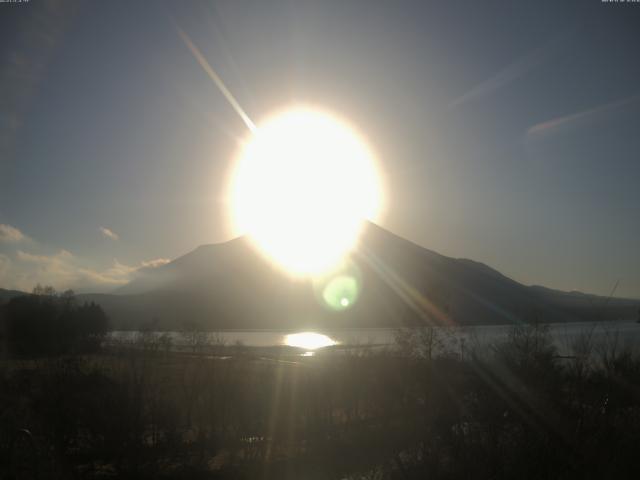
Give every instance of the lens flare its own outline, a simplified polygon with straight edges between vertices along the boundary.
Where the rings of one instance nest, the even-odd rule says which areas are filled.
[[[298,276],[314,276],[331,269],[354,247],[366,219],[375,219],[380,207],[381,199],[379,183],[372,154],[366,144],[348,125],[329,114],[305,108],[298,108],[276,115],[258,126],[242,150],[232,180],[232,201],[236,230],[240,233],[248,233],[254,244],[270,259],[292,274]]]
[[[351,261],[342,261],[336,268],[325,274],[314,278],[313,283],[314,289],[316,296],[322,305],[331,310],[336,311],[342,311],[350,308],[357,302],[362,288],[361,275],[357,265]]]

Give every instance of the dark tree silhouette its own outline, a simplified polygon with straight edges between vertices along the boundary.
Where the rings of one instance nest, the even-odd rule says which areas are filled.
[[[60,295],[51,287],[36,285],[33,294],[12,298],[6,307],[7,336],[9,349],[16,354],[30,355],[76,353],[97,351],[108,329],[109,322],[101,307],[94,303],[79,305],[73,291],[69,289]]]

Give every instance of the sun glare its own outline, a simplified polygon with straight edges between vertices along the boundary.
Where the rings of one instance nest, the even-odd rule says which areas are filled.
[[[300,333],[285,335],[284,345],[301,348],[307,350],[313,350],[335,345],[338,343],[326,335],[312,332],[302,332]]]
[[[242,149],[233,178],[233,210],[236,229],[242,233],[247,233],[259,249],[269,258],[294,275],[316,275],[326,271],[339,262],[355,245],[365,220],[376,218],[380,205],[380,188],[372,153],[363,140],[344,122],[326,113],[306,108],[299,108],[277,114],[258,126]]]

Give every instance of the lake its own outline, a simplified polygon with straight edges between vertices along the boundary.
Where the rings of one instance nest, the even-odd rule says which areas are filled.
[[[195,344],[202,345],[243,345],[249,347],[272,347],[288,345],[307,350],[314,350],[333,345],[339,345],[343,347],[390,346],[394,344],[397,328],[370,328],[368,329],[320,329],[312,332],[273,330],[228,330],[213,332],[157,332],[115,331],[110,333],[108,342],[133,342],[140,339],[145,335],[158,338],[165,334],[176,348]],[[603,323],[589,322],[549,324],[552,337],[561,355],[571,355],[573,343],[582,336],[591,335],[594,345],[617,342],[620,348],[635,348],[640,345],[640,324],[632,321],[617,321]],[[487,346],[507,339],[513,325],[485,325],[481,326],[449,327],[435,327],[437,334],[444,344],[454,351],[463,345]]]

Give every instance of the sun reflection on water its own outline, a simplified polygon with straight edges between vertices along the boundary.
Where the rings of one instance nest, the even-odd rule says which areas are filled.
[[[283,343],[286,345],[301,348],[307,350],[315,350],[317,349],[335,345],[338,343],[329,336],[313,332],[302,332],[298,333],[285,335]]]

